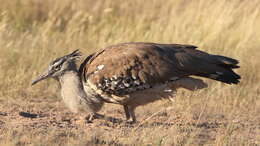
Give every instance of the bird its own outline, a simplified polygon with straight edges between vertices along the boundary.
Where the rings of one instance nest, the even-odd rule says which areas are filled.
[[[91,122],[100,116],[99,112],[105,103],[110,103],[122,105],[125,113],[126,121],[132,123],[137,122],[135,114],[135,109],[139,106],[147,104],[162,99],[171,99],[180,87],[192,91],[208,87],[207,83],[203,81],[200,77],[207,78],[227,84],[239,84],[241,77],[232,70],[238,68],[239,61],[229,57],[218,55],[210,54],[206,52],[198,50],[196,46],[184,44],[166,44],[146,42],[129,42],[127,43],[120,43],[103,48],[87,56],[77,68],[76,61],[82,57],[82,53],[78,50],[64,56],[57,58],[50,63],[47,69],[34,80],[30,83],[33,85],[45,79],[53,78],[60,82],[61,88],[61,96],[66,106],[74,113],[85,112],[89,113],[86,120]]]

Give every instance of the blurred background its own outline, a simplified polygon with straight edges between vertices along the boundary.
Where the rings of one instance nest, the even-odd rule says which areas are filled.
[[[53,80],[45,81],[32,88],[30,84],[31,80],[48,65],[51,60],[79,48],[85,56],[103,47],[118,43],[135,41],[165,43],[176,43],[197,45],[199,49],[210,53],[228,56],[239,60],[242,67],[236,71],[242,76],[241,84],[230,86],[206,80],[210,85],[208,89],[195,93],[179,92],[175,102],[175,111],[171,114],[179,113],[183,118],[187,115],[200,115],[201,111],[204,115],[221,114],[228,119],[236,119],[243,124],[251,120],[253,127],[239,128],[236,134],[225,131],[226,127],[221,130],[230,137],[226,139],[218,130],[208,141],[212,144],[224,144],[245,143],[245,145],[259,142],[258,136],[260,121],[259,115],[260,109],[260,31],[260,0],[167,0],[163,1],[157,0],[74,0],[0,0],[0,110],[7,112],[16,112],[20,110],[40,110],[46,108],[56,108],[56,101],[60,101],[58,86]],[[142,144],[147,144],[146,142],[135,138],[145,136],[141,134],[128,141],[128,143],[135,142]],[[152,110],[144,107],[139,112],[139,117],[145,118],[141,111]],[[178,140],[173,142],[169,140],[168,144],[181,144]],[[50,100],[48,104],[39,104],[46,99]],[[154,109],[164,107],[157,103]],[[184,133],[183,137],[179,135],[181,138],[188,137]],[[245,134],[241,133],[246,129],[248,130]],[[232,124],[227,121],[227,125]],[[6,128],[10,134],[10,129]]]

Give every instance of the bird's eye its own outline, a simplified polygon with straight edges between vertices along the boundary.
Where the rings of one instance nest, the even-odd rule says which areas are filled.
[[[59,70],[61,67],[61,65],[56,65],[58,66],[54,66],[54,70]]]

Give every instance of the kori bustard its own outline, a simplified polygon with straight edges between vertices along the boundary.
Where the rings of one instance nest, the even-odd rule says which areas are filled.
[[[88,56],[78,69],[74,61],[81,56],[79,51],[77,50],[72,53],[56,59],[50,63],[47,70],[36,79],[32,81],[32,85],[40,81],[51,77],[57,79],[61,85],[61,95],[67,107],[73,112],[80,112],[85,111],[91,113],[88,120],[93,120],[104,103],[113,103],[123,105],[127,121],[132,122],[136,122],[135,111],[136,107],[142,105],[164,98],[171,98],[173,93],[179,88],[184,88],[190,90],[202,89],[208,86],[203,80],[190,77],[191,75],[209,78],[218,81],[229,84],[235,84],[239,83],[240,76],[232,70],[239,67],[237,60],[228,57],[216,55],[212,55],[196,49],[198,47],[192,45],[170,44],[145,43],[141,42],[133,42],[131,43],[122,43],[105,48]]]

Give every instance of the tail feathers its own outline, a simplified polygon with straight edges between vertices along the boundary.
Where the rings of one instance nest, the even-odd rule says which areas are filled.
[[[227,69],[239,68],[239,66],[237,65],[239,62],[238,60],[231,58],[223,56],[217,55],[212,55],[215,59],[218,65],[223,67]]]
[[[238,80],[241,79],[240,75],[239,75],[232,70],[240,67],[236,64],[240,63],[236,60],[228,57],[215,55],[211,55],[214,57],[215,63],[210,67],[213,67],[209,70],[204,72],[199,75],[200,76],[206,77],[215,80],[220,81],[224,83],[231,84],[237,84],[241,81]]]
[[[202,73],[198,75],[201,76],[209,78],[215,80],[220,81],[224,83],[231,84],[238,84],[240,81],[239,80],[241,77],[237,74],[232,71],[228,71],[229,70],[225,71],[219,71],[212,73]]]
[[[237,84],[241,81],[238,80],[242,78],[237,74],[233,72],[229,72],[231,73],[225,73],[221,75],[218,75],[216,78],[216,80],[218,80],[225,83],[232,84]]]

